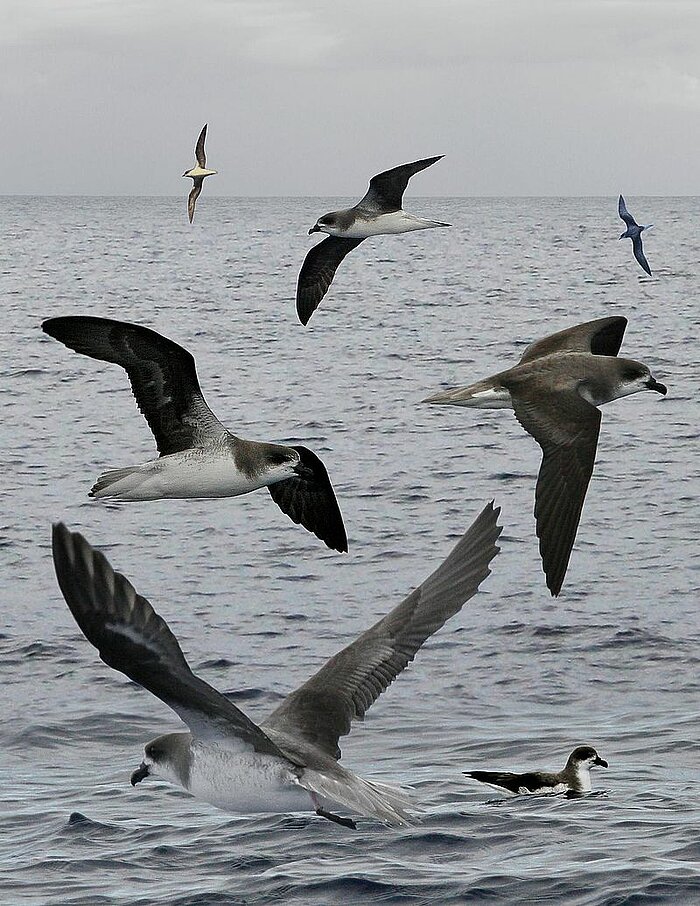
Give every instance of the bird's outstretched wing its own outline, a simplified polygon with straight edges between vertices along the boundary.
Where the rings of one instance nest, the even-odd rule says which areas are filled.
[[[443,157],[443,155],[420,160],[398,166],[374,176],[370,181],[368,191],[355,207],[374,214],[381,213],[387,213],[401,209],[403,196],[409,180],[412,176],[435,163]]]
[[[193,674],[173,633],[147,600],[138,594],[128,580],[113,569],[103,554],[96,550],[78,533],[72,533],[61,523],[53,525],[53,558],[59,585],[67,604],[84,635],[97,648],[101,658],[107,665],[121,672],[160,699],[177,713],[195,737],[251,747],[256,751],[286,757],[258,726],[221,693]]]
[[[353,719],[360,719],[379,696],[413,659],[423,643],[466,603],[476,593],[480,584],[490,573],[489,564],[500,550],[495,543],[502,530],[496,521],[501,509],[488,504],[446,559],[433,574],[386,616],[326,663],[310,680],[289,695],[263,724],[263,728],[296,739],[300,737],[337,759],[340,755],[338,739],[349,732]]]
[[[342,552],[347,552],[348,548],[347,538],[342,516],[326,469],[322,462],[313,452],[302,446],[293,447],[301,457],[300,472],[297,476],[274,483],[268,486],[269,493],[282,511],[296,523],[301,525],[314,534],[330,548]]]
[[[620,194],[618,202],[618,212],[621,219],[629,226],[638,226],[638,225],[633,216],[628,211],[623,196]]]
[[[198,163],[201,168],[205,170],[206,166],[205,142],[207,130],[207,124],[205,124],[202,129],[198,138],[195,150],[195,156]]]
[[[93,358],[117,364],[126,370],[135,398],[153,433],[161,456],[201,445],[209,439],[218,438],[226,430],[206,405],[197,377],[194,359],[188,351],[171,340],[145,327],[115,320],[86,316],[67,316],[43,321],[42,330],[75,351]]]
[[[637,235],[632,239],[633,249],[633,253],[637,261],[650,277],[652,274],[650,267],[644,253],[643,248],[641,235]]]
[[[577,531],[584,502],[594,465],[601,418],[599,410],[582,398],[576,390],[549,395],[541,386],[536,393],[528,393],[526,398],[510,389],[515,414],[522,427],[535,438],[544,452],[535,490],[535,506],[536,528],[544,572],[552,596],[557,596],[561,590]]]
[[[321,242],[312,247],[306,256],[298,277],[296,296],[297,314],[302,324],[306,325],[328,290],[338,267],[347,254],[359,245],[362,239],[349,239],[329,236]]]
[[[189,222],[192,223],[194,218],[196,202],[202,190],[204,179],[203,177],[193,177],[193,186],[188,196],[188,214]]]
[[[540,773],[528,773],[518,774],[510,772],[495,772],[478,770],[463,773],[479,782],[495,787],[500,788],[515,794],[519,794],[524,791],[531,792],[539,791],[548,787],[552,788],[556,786],[557,778],[550,774]]]
[[[528,361],[557,353],[591,353],[595,355],[616,356],[621,346],[628,320],[620,315],[594,320],[570,327],[531,343],[525,350],[520,360],[521,364]]]

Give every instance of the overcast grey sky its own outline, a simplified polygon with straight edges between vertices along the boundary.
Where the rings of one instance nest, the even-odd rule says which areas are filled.
[[[202,123],[209,122],[208,160],[221,174],[207,181],[206,192],[216,195],[361,195],[371,174],[412,159],[443,153],[447,159],[415,180],[413,195],[473,195],[700,194],[700,0],[218,0],[0,0],[0,135],[2,158],[0,194],[180,194],[187,191],[180,174],[194,162],[193,147]]]

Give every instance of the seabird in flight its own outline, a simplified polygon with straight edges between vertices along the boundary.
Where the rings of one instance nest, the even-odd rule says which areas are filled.
[[[427,403],[484,408],[512,408],[521,425],[542,446],[543,458],[536,485],[535,498],[536,529],[547,584],[554,597],[560,592],[574,542],[587,489],[593,470],[601,420],[598,406],[627,395],[648,390],[666,394],[668,389],[652,376],[648,367],[636,361],[617,357],[627,323],[625,317],[610,317],[587,322],[555,333],[529,345],[517,365],[465,388],[439,392],[422,401]]]
[[[195,155],[197,162],[196,166],[184,172],[182,177],[188,177],[193,179],[193,187],[190,192],[188,198],[188,212],[189,222],[192,223],[195,211],[196,202],[202,190],[203,182],[206,177],[217,173],[217,170],[206,169],[205,141],[207,130],[207,124],[205,124],[198,138],[195,150]]]
[[[53,557],[59,585],[74,618],[103,661],[155,695],[176,712],[190,731],[164,734],[146,744],[143,761],[130,777],[133,786],[151,774],[184,788],[193,795],[232,813],[285,812],[312,809],[319,815],[348,827],[356,827],[352,819],[338,816],[330,809],[339,806],[393,825],[411,824],[413,807],[408,791],[362,778],[340,765],[339,741],[413,659],[425,641],[464,606],[490,572],[489,564],[499,551],[496,542],[502,529],[496,523],[500,510],[488,504],[442,564],[400,604],[332,658],[306,682],[288,695],[260,725],[253,722],[230,700],[192,672],[173,633],[148,601],[80,535],[57,523],[53,529]]]
[[[155,437],[160,457],[141,465],[110,470],[99,477],[89,494],[94,497],[133,501],[169,498],[215,498],[237,496],[265,486],[282,511],[337,551],[347,551],[347,539],[343,521],[328,474],[321,460],[307,448],[245,440],[230,433],[210,410],[200,388],[193,356],[184,348],[148,328],[111,319],[83,316],[50,318],[41,325],[45,332],[79,353],[122,366],[128,374],[136,401]]]
[[[441,155],[401,165],[374,176],[370,181],[367,193],[354,207],[328,213],[319,218],[308,234],[321,231],[330,235],[308,252],[298,277],[296,300],[297,313],[302,324],[306,325],[326,293],[342,260],[365,239],[377,235],[401,233],[451,225],[446,223],[418,218],[402,210],[403,194],[411,177],[441,159]]]
[[[626,223],[627,227],[626,231],[622,233],[619,239],[626,238],[630,238],[632,241],[634,256],[642,268],[651,276],[652,274],[649,264],[644,254],[641,235],[644,230],[651,228],[654,224],[644,225],[637,224],[633,216],[628,211],[623,196],[619,195],[618,210],[620,218]]]

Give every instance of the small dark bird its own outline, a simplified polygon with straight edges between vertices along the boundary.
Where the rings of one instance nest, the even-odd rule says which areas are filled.
[[[590,792],[592,788],[590,774],[591,768],[595,766],[608,767],[608,762],[600,758],[593,747],[586,745],[576,747],[569,757],[563,770],[556,772],[542,772],[538,771],[522,773],[479,771],[462,772],[467,776],[496,789],[514,794],[550,794],[567,792],[578,794]]]
[[[654,224],[642,225],[637,224],[634,218],[627,210],[623,196],[619,195],[618,210],[620,218],[626,223],[627,227],[626,231],[622,233],[619,239],[626,238],[630,238],[632,241],[634,256],[642,268],[651,276],[652,274],[651,270],[643,250],[641,235],[643,231],[651,228]]]

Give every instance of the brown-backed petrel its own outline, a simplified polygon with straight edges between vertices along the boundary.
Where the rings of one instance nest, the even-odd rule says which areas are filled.
[[[576,794],[591,792],[590,769],[596,766],[608,767],[608,762],[600,758],[595,749],[588,745],[581,745],[573,750],[564,768],[558,772],[542,772],[538,771],[522,773],[483,771],[467,771],[463,774],[498,790],[516,794],[553,794],[566,792]]]
[[[343,520],[326,470],[320,459],[307,448],[244,440],[230,433],[210,410],[199,387],[194,358],[187,350],[149,328],[105,318],[76,316],[52,318],[41,324],[45,332],[81,354],[120,365],[127,372],[136,401],[154,435],[160,457],[141,465],[111,470],[100,476],[89,494],[94,497],[131,501],[167,498],[215,498],[241,495],[265,486],[284,513],[321,539],[329,548],[347,552],[347,540]]]
[[[336,804],[390,824],[403,825],[411,823],[411,799],[406,791],[360,777],[340,765],[339,742],[416,655],[421,646],[478,591],[479,585],[490,573],[489,564],[499,551],[496,544],[501,528],[496,524],[500,510],[489,504],[436,571],[394,609],[327,662],[313,677],[285,698],[261,724],[255,724],[226,697],[193,674],[173,633],[152,607],[83,537],[60,524],[53,528],[53,558],[60,588],[82,632],[98,650],[103,661],[158,697],[178,714],[190,731],[162,735],[145,745],[145,759],[131,776],[133,786],[151,774],[183,787],[195,796],[233,813],[284,812],[314,809],[317,814],[352,828],[355,823],[330,811]]]
[[[193,179],[193,187],[190,192],[188,198],[188,212],[189,222],[192,223],[195,211],[196,202],[202,190],[204,178],[211,175],[215,175],[218,171],[206,168],[205,140],[207,131],[207,124],[205,124],[198,138],[195,150],[195,155],[197,162],[196,166],[184,172],[182,177],[188,177]]]
[[[651,228],[654,224],[643,225],[639,225],[628,211],[623,196],[619,195],[618,210],[620,218],[626,223],[627,227],[626,231],[622,233],[619,239],[626,238],[630,238],[632,241],[634,256],[642,268],[651,276],[652,274],[650,267],[644,253],[642,244],[641,233],[645,230]]]
[[[647,365],[617,357],[627,323],[625,317],[609,317],[584,323],[561,331],[530,344],[516,366],[462,389],[453,389],[434,394],[422,402],[482,408],[513,408],[520,424],[541,446],[544,454],[536,485],[535,513],[540,552],[548,587],[554,597],[560,592],[573,546],[588,485],[593,471],[601,418],[598,406],[638,391],[653,390],[665,395],[668,389],[653,378]]]
[[[374,176],[370,181],[367,193],[354,207],[328,213],[319,218],[308,234],[324,232],[330,235],[310,250],[306,257],[298,277],[296,300],[297,313],[302,324],[306,325],[326,293],[342,260],[351,251],[365,239],[376,235],[401,233],[451,225],[446,223],[418,218],[401,209],[403,194],[411,177],[441,159],[442,155],[398,166]]]

